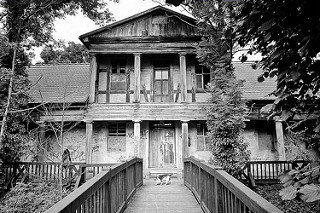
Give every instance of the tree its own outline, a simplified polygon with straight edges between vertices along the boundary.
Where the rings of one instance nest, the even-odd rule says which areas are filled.
[[[319,132],[320,128],[319,111],[319,102],[320,74],[318,71],[320,68],[320,62],[317,55],[320,51],[320,25],[319,21],[320,15],[317,10],[317,5],[315,1],[301,0],[289,0],[279,1],[256,0],[252,1],[245,1],[241,11],[239,26],[237,30],[237,41],[242,46],[250,45],[249,53],[258,52],[262,54],[263,58],[258,65],[266,70],[257,80],[262,81],[268,77],[277,76],[277,87],[273,94],[278,97],[274,104],[274,115],[280,115],[282,120],[286,121],[296,115],[305,115],[306,120],[301,121],[292,127],[297,127],[311,118],[317,118],[317,122],[313,126],[314,132]]]
[[[60,42],[55,42],[52,44],[50,44],[43,48],[42,52],[40,54],[41,58],[43,59],[45,64],[66,63],[88,63],[89,61],[89,54],[87,50],[84,46],[83,44],[78,44],[74,42],[69,42],[66,44],[62,41],[58,41]]]
[[[180,4],[190,11],[193,16],[197,19],[197,26],[202,35],[202,40],[197,48],[197,57],[201,64],[210,69],[212,78],[208,88],[207,88],[211,95],[209,102],[210,106],[206,108],[208,116],[207,125],[211,142],[212,151],[214,158],[214,163],[220,166],[232,175],[238,178],[250,157],[250,152],[247,150],[248,144],[243,141],[241,134],[244,127],[244,117],[245,105],[241,98],[242,94],[240,90],[241,83],[235,77],[231,61],[234,47],[233,42],[234,34],[233,29],[235,26],[235,17],[239,3],[235,2],[228,2],[221,0],[208,1],[204,0],[191,0],[181,1],[177,0],[175,1],[165,1],[168,3],[172,2],[176,5]]]
[[[111,20],[111,15],[106,6],[108,5],[102,0],[64,0],[18,0],[14,1],[8,0],[2,0],[0,3],[1,10],[0,15],[0,20],[5,32],[8,43],[13,49],[13,54],[11,62],[10,75],[6,98],[6,102],[2,116],[0,135],[0,149],[3,145],[4,136],[8,125],[8,115],[12,105],[12,96],[14,84],[14,77],[16,76],[18,60],[17,59],[17,51],[23,47],[28,48],[34,45],[37,46],[47,42],[52,38],[53,22],[55,18],[62,18],[68,15],[74,15],[79,9],[87,16],[98,24],[102,24]]]
[[[266,78],[276,76],[277,78],[277,88],[273,93],[277,98],[274,103],[273,107],[273,111],[270,117],[277,115],[288,124],[287,130],[305,134],[303,138],[307,139],[309,144],[314,144],[319,150],[320,113],[319,109],[320,105],[319,89],[320,87],[320,62],[319,58],[320,46],[320,25],[319,21],[320,17],[316,1],[300,0],[284,0],[280,1],[254,0],[245,0],[241,12],[239,24],[237,31],[237,41],[242,46],[250,45],[249,53],[258,52],[262,54],[263,59],[257,64],[266,70],[257,80],[262,81]],[[282,181],[285,187],[281,192],[282,199],[292,199],[298,197],[308,202],[311,202],[320,199],[320,171],[319,166],[312,167],[308,165],[294,169],[283,176]]]
[[[19,160],[19,158],[26,149],[25,144],[27,132],[26,125],[28,120],[28,116],[27,112],[20,111],[18,110],[27,108],[27,105],[29,100],[27,92],[28,91],[29,83],[25,70],[25,66],[27,66],[30,62],[28,57],[22,49],[17,50],[17,59],[19,62],[16,67],[16,75],[12,77],[13,82],[11,104],[10,111],[17,111],[14,113],[9,113],[8,116],[7,123],[8,125],[6,133],[3,137],[4,141],[2,148],[0,152],[0,160],[5,161],[14,161]],[[7,102],[7,90],[11,77],[11,68],[12,66],[10,62],[13,55],[13,51],[4,35],[0,35],[1,50],[0,55],[0,115],[2,115],[4,111]]]

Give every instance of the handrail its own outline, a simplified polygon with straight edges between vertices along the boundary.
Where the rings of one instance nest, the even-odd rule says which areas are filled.
[[[250,189],[223,170],[207,163],[201,162],[193,158],[189,158],[184,161],[184,183],[194,194],[205,213],[222,212],[220,213],[231,212],[238,212],[242,213],[246,212],[263,213],[282,213],[279,209],[270,203]]]
[[[78,212],[76,213],[85,212],[95,213],[97,212],[102,213],[121,212],[126,208],[128,201],[135,193],[138,187],[140,187],[143,183],[143,170],[142,159],[138,158],[134,158],[131,160],[121,164],[112,166],[109,170],[101,172],[77,189],[46,211],[46,213],[51,213]]]

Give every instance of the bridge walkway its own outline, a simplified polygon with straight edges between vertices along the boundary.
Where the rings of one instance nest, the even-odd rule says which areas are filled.
[[[128,213],[178,213],[186,213],[184,212],[193,213],[203,213],[201,208],[191,191],[183,184],[183,179],[178,179],[172,178],[172,184],[168,185],[154,185],[154,179],[145,179],[143,186],[140,187],[129,203],[127,209],[123,212]]]

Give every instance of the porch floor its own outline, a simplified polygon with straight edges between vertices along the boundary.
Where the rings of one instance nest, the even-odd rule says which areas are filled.
[[[201,208],[191,191],[183,184],[183,179],[172,178],[172,184],[168,185],[164,185],[158,186],[154,185],[154,179],[144,179],[144,185],[140,187],[129,203],[127,209],[123,212],[128,213],[155,213],[153,212],[162,213],[186,213],[184,212],[193,213],[203,213]]]

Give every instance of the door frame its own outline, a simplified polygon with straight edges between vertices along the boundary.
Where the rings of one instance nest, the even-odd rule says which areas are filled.
[[[151,164],[150,161],[151,154],[150,156],[151,141],[152,143],[151,138],[152,130],[155,129],[154,125],[159,125],[158,129],[171,129],[173,132],[173,141],[174,145],[173,150],[174,148],[173,166],[172,168],[178,168],[177,149],[177,145],[176,130],[176,126],[174,121],[150,121],[149,124],[149,135],[147,143],[146,155],[147,157],[146,163],[146,168],[162,168],[160,167],[150,167]],[[166,126],[162,126],[161,127],[162,123],[171,123],[171,126],[165,127]]]

